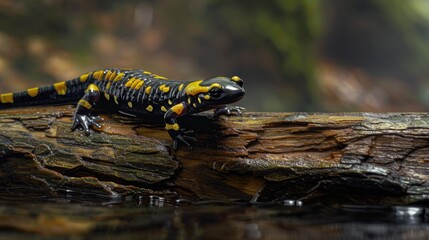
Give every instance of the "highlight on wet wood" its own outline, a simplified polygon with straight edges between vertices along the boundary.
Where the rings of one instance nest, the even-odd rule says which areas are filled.
[[[88,136],[80,131],[71,132],[70,127],[74,106],[57,106],[13,109],[0,112],[0,189],[10,193],[28,191],[50,194],[66,194],[123,199],[151,195],[169,196],[193,200],[221,200],[247,202],[268,202],[289,200],[343,202],[349,203],[404,204],[427,201],[429,197],[429,114],[419,113],[245,113],[241,116],[221,117],[214,120],[208,113],[182,119],[181,126],[193,130],[197,139],[192,150],[182,146],[176,151],[171,151],[171,140],[163,127],[144,124],[140,121],[112,114],[103,116],[103,129]]]

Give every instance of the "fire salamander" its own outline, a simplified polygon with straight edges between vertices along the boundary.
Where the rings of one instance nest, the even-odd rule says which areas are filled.
[[[233,112],[241,113],[241,107],[229,107],[225,105],[237,101],[244,97],[243,81],[237,75],[230,78],[224,77],[217,77],[205,80],[192,81],[188,82],[170,80],[166,78],[146,71],[111,68],[87,73],[69,81],[59,82],[52,85],[27,89],[21,92],[0,94],[0,109],[25,106],[78,102],[71,127],[73,131],[78,128],[83,130],[86,134],[90,134],[92,127],[100,128],[99,122],[101,118],[91,115],[91,110],[98,102],[102,101],[121,113],[138,117],[151,116],[163,116],[166,129],[173,140],[173,148],[176,150],[179,142],[191,147],[188,141],[195,138],[187,136],[185,131],[180,127],[177,121],[178,117],[211,109],[215,109],[215,116],[222,114],[229,114]]]

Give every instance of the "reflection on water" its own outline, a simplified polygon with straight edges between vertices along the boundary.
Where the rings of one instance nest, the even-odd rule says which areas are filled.
[[[425,207],[412,207],[400,206],[390,207],[343,205],[324,205],[318,204],[306,205],[299,201],[288,200],[274,204],[251,204],[240,202],[203,201],[193,202],[183,199],[170,199],[157,196],[139,196],[122,202],[80,197],[66,198],[55,196],[50,197],[24,194],[20,196],[16,194],[10,195],[4,193],[0,194],[0,238],[14,239],[23,239],[29,236],[37,235],[46,239],[53,239],[62,236],[74,236],[76,240],[81,238],[102,239],[263,239],[390,239],[395,238],[404,239],[424,239],[429,237],[428,214]]]

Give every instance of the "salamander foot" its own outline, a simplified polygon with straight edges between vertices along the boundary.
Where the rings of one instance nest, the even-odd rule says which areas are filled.
[[[97,122],[103,120],[102,118],[97,116],[93,116],[81,114],[75,114],[74,118],[73,119],[73,123],[71,127],[71,130],[74,131],[77,129],[83,130],[87,136],[91,134],[91,129],[92,127],[101,128],[101,125]]]
[[[215,109],[213,118],[219,117],[221,115],[225,115],[229,116],[235,114],[242,115],[242,111],[246,110],[245,109],[245,108],[238,106],[226,106],[226,105],[219,108]]]

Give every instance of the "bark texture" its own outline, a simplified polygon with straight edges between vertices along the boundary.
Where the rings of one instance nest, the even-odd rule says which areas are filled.
[[[171,140],[163,127],[144,124],[139,120],[126,118],[116,115],[102,115],[105,120],[101,130],[88,136],[79,131],[71,132],[70,127],[74,106],[57,106],[6,110],[0,112],[0,188],[9,191],[31,190],[51,194],[80,194],[118,198],[150,194],[175,196],[190,199],[208,199],[248,201],[254,202],[281,201],[287,199],[354,203],[407,204],[429,200],[429,114],[423,113],[246,113],[242,116],[211,118],[211,114],[202,114],[181,119],[181,126],[193,130],[199,141],[195,143],[193,151],[181,145],[178,151],[171,152]]]

